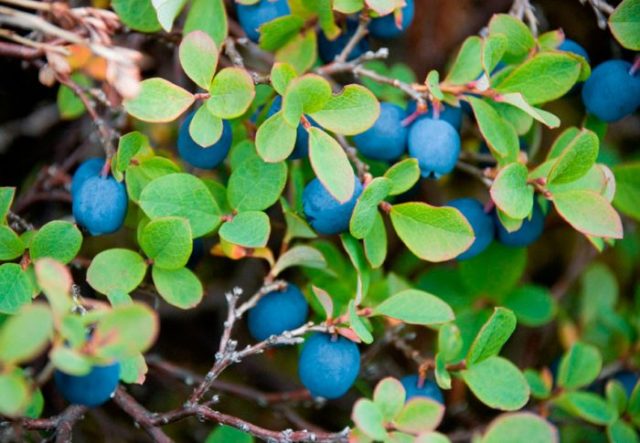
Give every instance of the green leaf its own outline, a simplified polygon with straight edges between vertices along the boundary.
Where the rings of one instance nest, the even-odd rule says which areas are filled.
[[[371,344],[374,340],[373,336],[366,326],[364,322],[357,314],[354,300],[351,300],[348,305],[349,323],[351,329],[355,332],[359,339],[366,344]]]
[[[126,133],[118,140],[118,148],[116,152],[115,161],[113,161],[112,170],[114,166],[116,172],[125,173],[132,164],[132,160],[138,155],[151,150],[148,138],[147,136],[137,131]]]
[[[474,235],[473,230],[467,221],[458,210],[448,207],[435,207],[422,203],[415,202],[395,205],[391,208],[390,216],[393,225],[398,235],[408,249],[421,259],[434,262],[446,261],[455,257],[466,250],[474,241]]]
[[[123,358],[136,356],[150,348],[157,336],[159,323],[156,313],[147,305],[139,303],[117,306],[101,317],[97,324],[92,340],[100,345],[95,354],[103,358],[119,360]]]
[[[21,256],[25,249],[24,241],[10,228],[6,226],[0,225],[0,261],[7,261],[12,260]]]
[[[161,78],[152,78],[144,80],[140,83],[140,90],[137,96],[132,99],[125,100],[124,104],[125,108],[129,114],[143,121],[158,123],[169,122],[174,120],[188,109],[193,103],[195,99],[191,93],[168,81]]]
[[[383,379],[376,385],[373,396],[373,400],[381,412],[385,421],[392,421],[400,412],[404,405],[406,396],[404,386],[396,379],[391,377],[387,377]]]
[[[439,328],[438,335],[438,353],[446,363],[455,360],[457,356],[458,356],[463,345],[460,329],[453,323],[446,323]]]
[[[285,162],[273,163],[266,163],[258,157],[246,160],[233,170],[228,182],[227,195],[230,206],[240,212],[248,210],[258,211],[267,209],[277,202],[283,192],[287,179],[287,166]]]
[[[223,224],[219,232],[220,237],[224,240],[231,243],[248,248],[257,248],[266,246],[270,233],[270,227],[269,218],[264,212],[254,211],[242,212],[234,216],[232,220]]]
[[[185,4],[187,0],[151,0],[153,6],[156,10],[158,20],[162,27],[166,32],[170,32],[172,28],[174,20],[178,15]]]
[[[392,181],[392,187],[388,194],[392,196],[401,194],[409,190],[417,183],[420,178],[420,172],[418,160],[414,158],[408,158],[397,163],[385,171],[384,176]]]
[[[514,311],[520,324],[532,327],[542,326],[552,320],[556,311],[556,305],[555,300],[551,296],[548,289],[542,286],[524,285],[511,292],[504,300],[504,306]]]
[[[206,104],[212,114],[224,119],[231,119],[239,117],[245,113],[250,106],[256,94],[253,80],[247,71],[241,68],[223,68],[215,77],[210,87],[210,93],[211,97],[207,99]]]
[[[355,182],[353,170],[345,152],[335,139],[319,128],[312,127],[308,128],[309,136],[309,156],[312,167],[317,177],[323,185],[335,199],[342,203],[349,201],[353,196],[355,189]]]
[[[432,70],[427,74],[426,84],[429,88],[429,92],[438,100],[443,100],[444,96],[440,88],[440,81],[439,74],[437,70]]]
[[[382,266],[385,260],[387,253],[387,237],[386,228],[382,217],[380,213],[376,212],[372,226],[367,236],[364,237],[364,244],[365,254],[372,268],[376,269]]]
[[[555,206],[559,214],[575,229],[586,235],[608,238],[622,238],[623,234],[622,223],[618,214],[604,197],[591,191],[586,191],[577,190],[573,191],[566,191],[554,193],[553,200]]]
[[[558,432],[553,425],[541,417],[535,414],[526,412],[511,414],[504,414],[493,420],[487,429],[479,443],[557,443],[559,440]]]
[[[276,92],[281,96],[285,94],[287,89],[289,85],[297,76],[296,70],[290,64],[286,63],[282,63],[276,62],[271,69],[270,78],[271,83]]]
[[[357,12],[361,10],[364,6],[364,0],[334,0],[333,8],[337,11],[345,14],[349,14]]]
[[[323,105],[321,109],[309,111],[311,117],[321,126],[332,132],[347,135],[353,135],[361,133],[370,128],[378,118],[380,113],[380,107],[376,98],[369,90],[362,86],[358,85],[347,85],[340,94],[330,97],[328,101]]]
[[[115,248],[103,251],[94,257],[87,271],[87,281],[93,289],[105,295],[118,292],[123,293],[130,293],[140,285],[143,280],[146,273],[147,265],[142,257],[136,252],[126,249]]]
[[[285,45],[290,40],[299,33],[305,23],[304,19],[295,15],[286,15],[274,19],[261,25],[260,30],[259,47],[267,51],[272,52]]]
[[[53,336],[53,318],[50,309],[43,304],[38,303],[26,306],[15,315],[10,317],[0,328],[0,361],[8,365],[20,364],[38,356],[46,347]]]
[[[619,415],[624,414],[627,406],[628,401],[626,392],[624,387],[622,383],[615,379],[611,379],[606,383],[605,390],[606,398],[610,405],[614,407]]]
[[[218,47],[221,46],[228,34],[228,25],[227,14],[225,9],[224,0],[192,0],[190,8],[187,14],[183,32],[185,35],[197,30],[205,31],[213,40]]]
[[[142,354],[137,354],[137,355],[120,360],[120,380],[125,383],[130,384],[143,384],[148,370],[146,362]]]
[[[119,17],[123,24],[134,30],[149,33],[159,31],[161,26],[157,18],[156,12],[150,0],[112,0],[110,4]]]
[[[618,5],[613,13],[609,18],[609,26],[612,33],[616,39],[625,48],[636,51],[640,51],[640,2],[637,0],[625,0]]]
[[[33,290],[31,281],[19,264],[11,263],[6,263],[0,266],[0,294],[3,294],[0,298],[0,313],[13,314],[17,312],[22,306],[31,302],[32,294]]]
[[[166,302],[181,309],[191,309],[200,303],[204,294],[204,290],[202,284],[198,278],[193,272],[186,268],[172,269],[164,269],[154,265],[152,268],[152,278],[155,286],[158,292]]]
[[[179,47],[179,57],[180,63],[187,76],[197,85],[206,90],[208,89],[212,81],[218,61],[219,54],[216,45],[210,36],[203,31],[197,30],[185,35]]]
[[[5,224],[6,217],[12,204],[15,192],[15,188],[11,187],[0,187],[0,224]]]
[[[527,183],[528,177],[528,170],[526,166],[520,163],[512,163],[500,170],[491,187],[490,192],[492,199],[498,207],[511,218],[520,219],[524,219],[530,215],[533,207],[533,199],[534,191],[532,186]]]
[[[568,143],[558,156],[548,175],[547,179],[549,184],[559,184],[572,182],[584,176],[594,165],[598,155],[599,147],[599,139],[595,133],[584,128]]]
[[[37,260],[34,267],[37,284],[45,294],[50,305],[56,317],[61,318],[68,314],[72,306],[72,301],[70,293],[73,282],[69,269],[65,266],[54,260],[49,258],[45,258]],[[30,286],[36,284],[29,282]]]
[[[91,371],[92,365],[91,359],[77,350],[69,348],[63,345],[58,345],[51,350],[49,354],[49,358],[54,367],[68,374],[80,376],[88,374]]]
[[[204,149],[215,149],[211,146],[216,143],[221,137],[223,130],[223,120],[220,118],[212,114],[207,106],[201,106],[195,113],[193,118],[190,123],[188,128],[191,138]]]
[[[434,373],[436,382],[440,388],[445,389],[451,389],[452,384],[451,379],[451,375],[447,369],[447,365],[444,357],[442,353],[437,353],[435,357],[435,364]]]
[[[513,63],[521,60],[535,47],[535,40],[530,30],[523,22],[512,16],[505,14],[495,14],[489,24],[489,35],[494,36],[498,34],[505,36],[507,45],[505,49],[504,60],[508,63]]]
[[[628,424],[621,419],[618,419],[607,427],[607,435],[610,442],[615,443],[638,443],[640,440],[637,433],[632,426]]]
[[[552,101],[565,95],[577,83],[581,70],[581,62],[576,58],[561,52],[541,52],[517,67],[496,85],[495,89],[501,93],[521,93],[529,104],[534,105]]]
[[[141,192],[151,182],[156,179],[173,173],[180,172],[180,168],[174,163],[168,159],[161,157],[153,157],[144,160],[138,164],[133,164],[127,169],[127,173],[125,179],[129,196],[133,202],[139,203]]]
[[[475,81],[482,72],[483,68],[482,63],[482,48],[483,44],[481,38],[475,36],[466,38],[446,78],[446,82],[456,85],[462,85],[472,81]]]
[[[506,162],[513,162],[517,160],[519,149],[519,144],[517,135],[512,125],[500,116],[500,115],[487,101],[470,96],[466,96],[472,108],[482,135],[486,141],[488,146],[497,158]]]
[[[587,392],[575,391],[577,392],[565,392],[555,399],[554,403],[558,405],[570,413],[590,423],[601,425],[609,424],[617,419],[617,415],[615,409],[599,396],[595,394]]]
[[[29,388],[26,380],[19,370],[10,372],[0,373],[0,414],[8,416],[16,416],[20,414],[27,405],[29,398]]]
[[[271,273],[275,278],[283,271],[291,267],[298,266],[320,269],[323,269],[327,267],[326,261],[323,255],[316,249],[310,246],[302,245],[298,245],[288,250],[280,256],[274,266],[272,268]]]
[[[154,180],[145,187],[140,196],[140,205],[146,215],[152,219],[169,216],[174,216],[186,218],[190,222],[193,238],[200,237],[216,229],[220,223],[220,210],[209,191],[202,181],[190,174],[182,173],[164,175]]]
[[[511,411],[520,409],[527,403],[530,393],[529,387],[522,373],[509,361],[501,357],[493,356],[461,372],[462,378],[477,398],[491,408],[502,410]]]
[[[392,186],[392,182],[388,178],[382,177],[377,177],[368,184],[358,199],[350,221],[350,232],[356,238],[361,239],[367,236],[373,227],[378,211],[378,205],[388,196]]]
[[[283,98],[282,110],[285,121],[292,127],[297,127],[303,114],[307,114],[321,110],[332,97],[330,84],[323,78],[314,74],[307,74],[290,82]],[[324,125],[319,121],[322,127]]]
[[[563,356],[558,370],[557,381],[558,385],[567,389],[576,389],[588,385],[596,379],[602,367],[602,358],[598,349],[591,345],[579,342],[576,342]]]
[[[210,433],[204,443],[253,443],[254,441],[252,436],[238,429],[228,426],[219,425],[215,430]]]
[[[259,126],[256,135],[256,149],[261,158],[267,162],[274,163],[286,160],[294,150],[297,134],[297,126],[292,126],[285,121],[282,111],[278,111]]]
[[[353,407],[352,419],[358,428],[369,437],[376,440],[386,440],[387,433],[383,422],[384,418],[380,409],[375,402],[368,399],[359,399]]]
[[[71,120],[75,119],[83,115],[86,110],[84,103],[72,89],[65,85],[60,85],[58,89],[57,99],[56,100],[61,119]],[[91,86],[91,79],[82,73],[76,73],[71,76],[72,80],[80,86],[84,88]]]
[[[613,203],[616,208],[625,214],[637,220],[640,220],[640,162],[617,165],[612,169],[615,175],[616,189],[615,197]]]
[[[349,234],[341,234],[340,238],[343,247],[347,253],[351,261],[357,272],[357,283],[355,301],[358,306],[367,294],[369,289],[371,272],[364,255],[363,249],[358,241],[354,237]]]
[[[58,220],[47,223],[36,233],[31,242],[30,247],[30,255],[33,260],[45,257],[53,258],[62,263],[68,263],[75,258],[81,248],[82,242],[82,235],[78,228],[73,224],[68,222]]]
[[[482,63],[484,70],[487,76],[489,77],[495,68],[501,60],[509,44],[505,35],[503,34],[493,34],[483,40]]]
[[[303,74],[315,65],[318,56],[317,41],[317,36],[315,29],[311,28],[304,32],[297,34],[275,53],[275,60],[280,63],[288,63],[295,69],[296,73]]]
[[[455,316],[450,306],[439,298],[433,295],[423,291],[412,289],[408,289],[397,293],[387,299],[373,309],[373,315],[382,315],[394,318],[410,324],[431,325],[442,324],[454,320]]]
[[[293,238],[316,238],[317,235],[304,219],[296,213],[292,211],[285,199],[281,197],[280,202],[283,209],[285,220],[287,226],[284,241],[290,242]]]
[[[417,397],[410,400],[396,417],[393,421],[394,427],[401,431],[412,433],[418,433],[432,431],[440,424],[444,416],[444,405],[434,400],[422,397]]]
[[[483,326],[476,337],[469,350],[467,357],[467,365],[470,366],[477,364],[499,353],[503,346],[514,332],[516,327],[516,318],[513,312],[504,308],[499,307],[494,309],[493,314]]]
[[[140,237],[140,246],[148,257],[153,260],[154,266],[170,270],[178,269],[186,265],[192,252],[192,239],[190,226],[186,219],[179,217],[162,217],[153,220],[146,224],[142,230]]]
[[[530,388],[532,397],[539,399],[547,399],[551,394],[551,390],[552,386],[551,375],[548,379],[544,379],[541,374],[532,369],[528,369],[524,371],[524,375]],[[550,375],[550,372],[547,373]]]
[[[502,94],[499,99],[499,103],[506,103],[524,112],[538,121],[553,129],[559,127],[561,122],[559,118],[553,114],[542,109],[532,106],[528,103],[525,100],[521,93],[508,93],[506,94]]]

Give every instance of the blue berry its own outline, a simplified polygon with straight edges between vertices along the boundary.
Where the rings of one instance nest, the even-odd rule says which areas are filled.
[[[302,198],[303,206],[303,210],[307,220],[313,228],[319,233],[325,235],[329,235],[341,233],[348,230],[350,219],[358,198],[362,191],[362,185],[356,178],[354,193],[349,201],[341,203],[335,199],[316,177],[304,189]]]
[[[437,178],[449,173],[454,169],[460,153],[461,145],[460,136],[453,126],[444,120],[437,120],[426,118],[418,121],[413,124],[409,130],[408,145],[410,156],[417,159],[423,177]]]
[[[97,176],[101,173],[103,167],[105,162],[104,159],[95,157],[87,160],[82,163],[77,169],[73,176],[71,184],[71,192],[72,196],[76,194],[79,190],[83,183],[89,178]]]
[[[193,270],[199,263],[205,255],[205,248],[204,241],[202,237],[193,240],[192,247],[192,252],[187,262],[186,267]]]
[[[182,159],[193,166],[202,169],[211,169],[215,168],[223,162],[229,152],[232,142],[232,131],[229,123],[225,119],[223,122],[223,130],[220,139],[215,143],[207,147],[203,147],[194,141],[189,133],[189,126],[195,113],[190,113],[180,127],[178,139],[178,151]]]
[[[382,39],[390,39],[397,38],[405,32],[411,24],[413,20],[415,11],[414,0],[406,0],[406,4],[402,9],[402,17],[401,28],[396,25],[394,12],[385,16],[373,19],[369,25],[369,30],[372,36]]]
[[[273,335],[278,335],[286,331],[293,330],[303,325],[307,320],[309,308],[308,303],[298,287],[293,284],[288,284],[284,290],[270,292],[260,299],[256,306],[251,309],[248,314],[248,326],[251,334],[257,341],[262,341]]]
[[[84,227],[93,235],[109,234],[117,231],[123,225],[127,211],[128,199],[125,185],[117,181],[112,177],[95,176],[87,179],[72,198],[72,211],[77,223]]]
[[[456,107],[451,105],[443,104],[438,118],[449,123],[459,132],[461,128],[463,119],[463,111],[462,107]],[[421,114],[415,119],[414,123],[426,118],[434,119],[433,106],[430,106],[427,112]],[[417,108],[417,103],[413,101],[408,104],[406,113],[407,117],[413,115]]]
[[[485,212],[481,202],[472,198],[461,198],[449,202],[447,206],[453,207],[459,210],[468,221],[473,229],[476,238],[471,247],[457,257],[460,261],[471,258],[481,253],[492,243],[495,233],[495,229],[493,217]]]
[[[402,121],[405,117],[405,113],[403,109],[395,104],[383,102],[380,106],[380,114],[373,126],[364,132],[353,137],[354,142],[359,151],[365,156],[375,160],[390,161],[396,160],[405,153],[408,133],[408,129],[402,125]]]
[[[508,246],[519,247],[524,247],[533,243],[541,236],[544,229],[544,225],[545,217],[540,207],[537,203],[534,203],[533,210],[531,218],[525,218],[519,230],[510,233],[506,230],[500,221],[496,219],[495,223],[497,227],[497,235],[500,242]]]
[[[582,57],[589,63],[590,59],[587,52],[581,45],[574,41],[570,39],[565,39],[558,47],[559,50],[573,53]]]
[[[633,113],[640,104],[640,75],[636,72],[634,76],[630,74],[632,65],[626,61],[618,60],[610,60],[599,65],[592,71],[591,75],[586,81],[582,90],[582,98],[588,112],[606,122],[615,122]]]
[[[236,4],[237,8],[238,20],[241,26],[249,39],[254,42],[258,42],[260,35],[259,28],[264,24],[280,17],[291,14],[287,0],[259,0],[256,4],[248,5]]]
[[[330,63],[334,61],[336,57],[340,54],[355,32],[358,26],[358,22],[354,20],[347,20],[346,31],[343,31],[342,34],[333,40],[329,40],[322,31],[318,36],[318,50],[321,60],[325,63]],[[353,49],[348,56],[346,60],[352,60],[359,57],[369,50],[369,43],[363,38]]]
[[[624,388],[628,398],[630,398],[632,393],[640,378],[639,373],[624,370],[617,373],[613,378],[618,381],[622,384]]]
[[[345,394],[354,383],[359,373],[360,367],[360,353],[356,343],[339,336],[334,337],[328,334],[316,333],[307,338],[299,358],[298,372],[301,382],[310,392],[313,397],[322,397],[328,399],[335,399]]]
[[[418,387],[419,381],[419,375],[409,375],[402,378],[400,381],[405,389],[406,395],[406,402],[414,398],[425,397],[436,401],[444,405],[444,398],[442,392],[435,382],[428,380],[424,380],[422,387]]]
[[[66,400],[71,403],[91,407],[96,407],[108,401],[117,388],[119,382],[120,364],[116,362],[110,365],[104,366],[93,366],[90,372],[83,376],[70,375],[58,370],[55,371],[54,376],[55,383],[58,389]]]

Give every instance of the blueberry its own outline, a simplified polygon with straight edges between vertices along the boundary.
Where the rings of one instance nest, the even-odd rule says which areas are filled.
[[[385,16],[373,19],[369,25],[369,30],[372,36],[382,39],[391,39],[396,38],[403,34],[406,31],[413,21],[415,9],[414,4],[414,0],[406,0],[406,4],[402,9],[402,17],[401,28],[396,25],[394,12]]]
[[[383,102],[380,106],[380,114],[373,126],[366,131],[353,137],[354,142],[359,151],[364,155],[372,159],[386,161],[392,161],[397,159],[405,153],[408,133],[408,129],[402,125],[402,121],[405,117],[405,113],[403,109],[395,104]]]
[[[492,243],[495,233],[494,221],[492,216],[486,213],[481,202],[472,198],[461,198],[449,202],[447,206],[453,207],[459,210],[468,221],[473,229],[476,238],[470,248],[458,256],[458,259],[463,260],[471,258],[481,253]]]
[[[303,325],[306,321],[309,309],[307,301],[297,286],[293,284],[288,284],[284,290],[271,292],[265,295],[248,314],[248,326],[251,334],[257,341],[262,341],[273,335],[278,335],[286,331],[295,329]]]
[[[341,233],[348,230],[350,219],[358,198],[362,191],[362,185],[356,178],[354,193],[349,201],[342,203],[338,202],[325,188],[320,181],[316,178],[309,183],[304,189],[302,198],[303,204],[303,210],[307,220],[313,228],[320,234],[329,235]]]
[[[287,0],[260,0],[252,5],[248,5],[236,4],[238,19],[241,26],[249,39],[254,42],[258,42],[260,35],[259,28],[264,24],[282,16],[289,15],[290,11]]]
[[[87,179],[72,198],[72,211],[77,223],[84,227],[93,235],[109,234],[118,230],[123,224],[126,216],[128,200],[125,185],[111,177],[96,176]]]
[[[307,338],[299,358],[298,372],[301,382],[310,392],[313,397],[322,397],[328,399],[334,399],[340,397],[346,393],[356,380],[360,369],[360,353],[356,343],[339,336],[334,337],[328,334],[316,333]]]
[[[87,160],[82,163],[77,169],[73,176],[71,184],[71,192],[72,196],[76,194],[79,190],[81,186],[88,178],[98,176],[101,172],[105,162],[104,159],[95,157]]]
[[[326,63],[330,63],[334,61],[336,57],[340,54],[355,32],[358,26],[358,22],[354,20],[347,20],[347,25],[346,30],[334,40],[327,39],[323,32],[320,32],[318,36],[318,50],[321,60]],[[353,48],[346,60],[352,60],[359,57],[369,50],[369,44],[364,38]]]
[[[309,140],[309,136],[307,130],[300,123],[297,128],[297,133],[296,140],[293,152],[290,154],[289,159],[300,159],[308,156]],[[267,114],[267,118],[270,117],[281,110],[282,100],[282,96],[277,96],[273,101],[271,106]],[[311,117],[305,116],[313,126],[318,127],[320,126]]]
[[[425,397],[436,401],[444,405],[444,398],[440,389],[437,384],[430,380],[424,380],[422,387],[418,387],[419,381],[419,375],[409,375],[402,378],[400,381],[404,388],[406,393],[406,402],[414,398]]]
[[[640,104],[640,75],[636,72],[634,76],[630,74],[632,64],[621,60],[610,60],[599,65],[592,71],[591,75],[586,81],[582,90],[582,98],[588,112],[606,122],[615,122],[633,113]]]
[[[451,105],[443,104],[439,114],[439,119],[450,123],[457,131],[461,130],[463,118],[463,111],[462,107],[456,107]],[[431,106],[428,111],[418,116],[414,122],[416,122],[426,118],[434,119],[433,106]],[[413,115],[417,108],[417,103],[413,101],[408,104],[406,113],[407,117]]]
[[[223,162],[229,152],[232,142],[232,131],[229,123],[225,119],[223,122],[223,130],[220,139],[215,143],[207,147],[202,147],[194,141],[189,133],[189,126],[193,118],[194,113],[189,114],[180,127],[178,139],[178,151],[183,160],[195,167],[203,169],[211,169],[215,168]]]
[[[589,63],[590,59],[587,52],[581,45],[574,41],[570,39],[565,39],[558,47],[559,50],[573,53],[582,57]]]
[[[418,160],[419,165],[423,177],[430,177],[437,178],[449,173],[454,169],[460,153],[461,145],[460,136],[453,126],[444,120],[437,120],[426,118],[416,122],[410,127],[408,141],[409,154]]]
[[[199,263],[205,255],[205,248],[204,241],[202,237],[193,240],[192,247],[192,252],[187,262],[186,267],[190,269],[194,269]]]
[[[93,366],[90,372],[83,376],[70,375],[58,370],[55,371],[54,376],[55,383],[58,389],[66,400],[71,403],[91,407],[98,406],[108,401],[117,388],[119,382],[120,364],[116,362],[110,365],[104,366]]]
[[[531,218],[525,218],[520,228],[516,231],[509,233],[500,222],[496,218],[495,223],[497,227],[497,235],[500,242],[508,246],[521,247],[527,246],[535,242],[541,235],[544,229],[544,225],[545,217],[541,209],[538,204],[534,202],[533,210]]]
[[[618,381],[622,384],[624,388],[628,398],[630,398],[632,393],[640,378],[639,373],[633,372],[626,370],[624,370],[617,373],[613,378]]]

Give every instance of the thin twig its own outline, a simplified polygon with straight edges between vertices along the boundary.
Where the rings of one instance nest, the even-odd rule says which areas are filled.
[[[334,61],[339,64],[347,61],[348,57],[352,51],[368,33],[368,25],[370,20],[369,16],[365,14],[361,14],[358,25],[354,33],[343,49],[338,55]]]

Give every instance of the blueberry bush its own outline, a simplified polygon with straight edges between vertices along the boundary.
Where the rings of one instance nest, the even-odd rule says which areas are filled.
[[[577,1],[547,3],[546,10],[527,0],[484,11],[486,20],[462,38],[446,64],[419,75],[409,67],[410,51],[398,57],[408,33],[432,24],[422,1],[409,0],[150,0],[74,1],[0,0],[0,56],[57,93],[54,115],[65,122],[66,156],[29,158],[33,174],[0,182],[0,441],[132,441],[426,443],[457,442],[640,442],[640,114],[640,0],[580,0],[609,43],[595,54],[554,25],[553,12]]]

